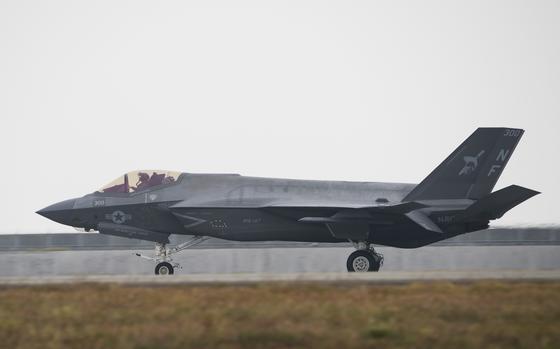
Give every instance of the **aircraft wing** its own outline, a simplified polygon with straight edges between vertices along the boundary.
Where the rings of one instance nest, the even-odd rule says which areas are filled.
[[[346,202],[326,201],[300,201],[290,200],[286,201],[278,200],[257,200],[227,201],[222,200],[199,202],[190,199],[178,203],[170,207],[172,210],[206,208],[219,208],[230,209],[241,208],[246,209],[250,208],[266,210],[270,213],[295,218],[302,223],[325,225],[330,231],[333,236],[342,239],[363,240],[368,236],[370,224],[383,225],[389,225],[394,223],[394,216],[402,216],[427,206],[418,202],[366,204],[359,204]],[[305,213],[311,215],[300,218]]]
[[[318,203],[298,203],[300,204],[281,203],[269,205],[268,207],[285,208],[328,208],[344,210],[349,209],[364,210],[373,213],[387,213],[402,214],[425,207],[425,205],[414,202],[405,202],[407,203],[383,204],[373,205],[337,203],[328,203],[324,204]]]
[[[280,209],[284,208],[288,209],[307,208],[330,209],[341,210],[350,209],[361,210],[365,210],[369,212],[403,214],[426,206],[420,203],[414,202],[399,203],[367,204],[359,204],[348,202],[326,201],[301,201],[261,200],[253,200],[233,201],[225,200],[205,201],[185,200],[171,206],[170,209],[190,208],[188,209],[201,208],[231,208]]]

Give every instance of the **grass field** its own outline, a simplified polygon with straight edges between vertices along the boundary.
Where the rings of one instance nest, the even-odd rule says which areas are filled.
[[[560,283],[520,283],[481,282],[468,284],[440,283],[423,283],[406,285],[364,286],[339,286],[292,284],[267,284],[255,286],[137,287],[86,284],[74,286],[1,288],[0,293],[0,347],[7,348],[337,348],[560,348]]]

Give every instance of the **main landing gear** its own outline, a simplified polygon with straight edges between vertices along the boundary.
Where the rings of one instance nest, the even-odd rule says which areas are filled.
[[[136,256],[156,262],[155,273],[157,275],[173,275],[176,268],[181,268],[180,263],[174,263],[171,257],[174,254],[181,251],[194,246],[208,239],[208,237],[202,236],[194,236],[193,238],[172,248],[168,248],[166,243],[156,243],[155,248],[155,257],[146,256],[138,253],[136,253]]]
[[[372,271],[377,272],[380,268],[383,263],[384,258],[382,254],[375,252],[372,244],[365,242],[357,242],[359,243],[352,242],[357,250],[352,253],[348,258],[347,263],[347,270],[350,272],[370,272]]]

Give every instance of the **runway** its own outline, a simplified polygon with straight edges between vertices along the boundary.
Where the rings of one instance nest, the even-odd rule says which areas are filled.
[[[416,249],[401,249],[382,247],[376,249],[386,257],[381,273],[390,272],[472,271],[534,270],[560,270],[560,246],[456,246],[436,247],[428,246]],[[346,260],[353,248],[319,248],[213,249],[186,250],[174,256],[174,261],[180,263],[182,268],[175,272],[179,275],[206,274],[289,274],[312,273],[346,273]],[[0,277],[32,277],[106,275],[152,275],[155,263],[134,256],[135,250],[85,251],[0,252]],[[140,251],[149,255],[153,251]]]

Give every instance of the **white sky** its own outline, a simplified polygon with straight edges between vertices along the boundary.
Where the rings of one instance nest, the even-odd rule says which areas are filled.
[[[556,1],[223,1],[0,1],[0,150],[2,159],[0,215],[0,233],[51,232],[72,230],[34,214],[36,210],[57,201],[86,194],[127,171],[144,168],[157,168],[196,172],[224,172],[258,176],[317,179],[406,182],[418,183],[478,126],[522,127],[527,131],[496,188],[517,184],[544,192],[508,213],[499,224],[537,224],[558,223],[560,126],[560,2]]]

